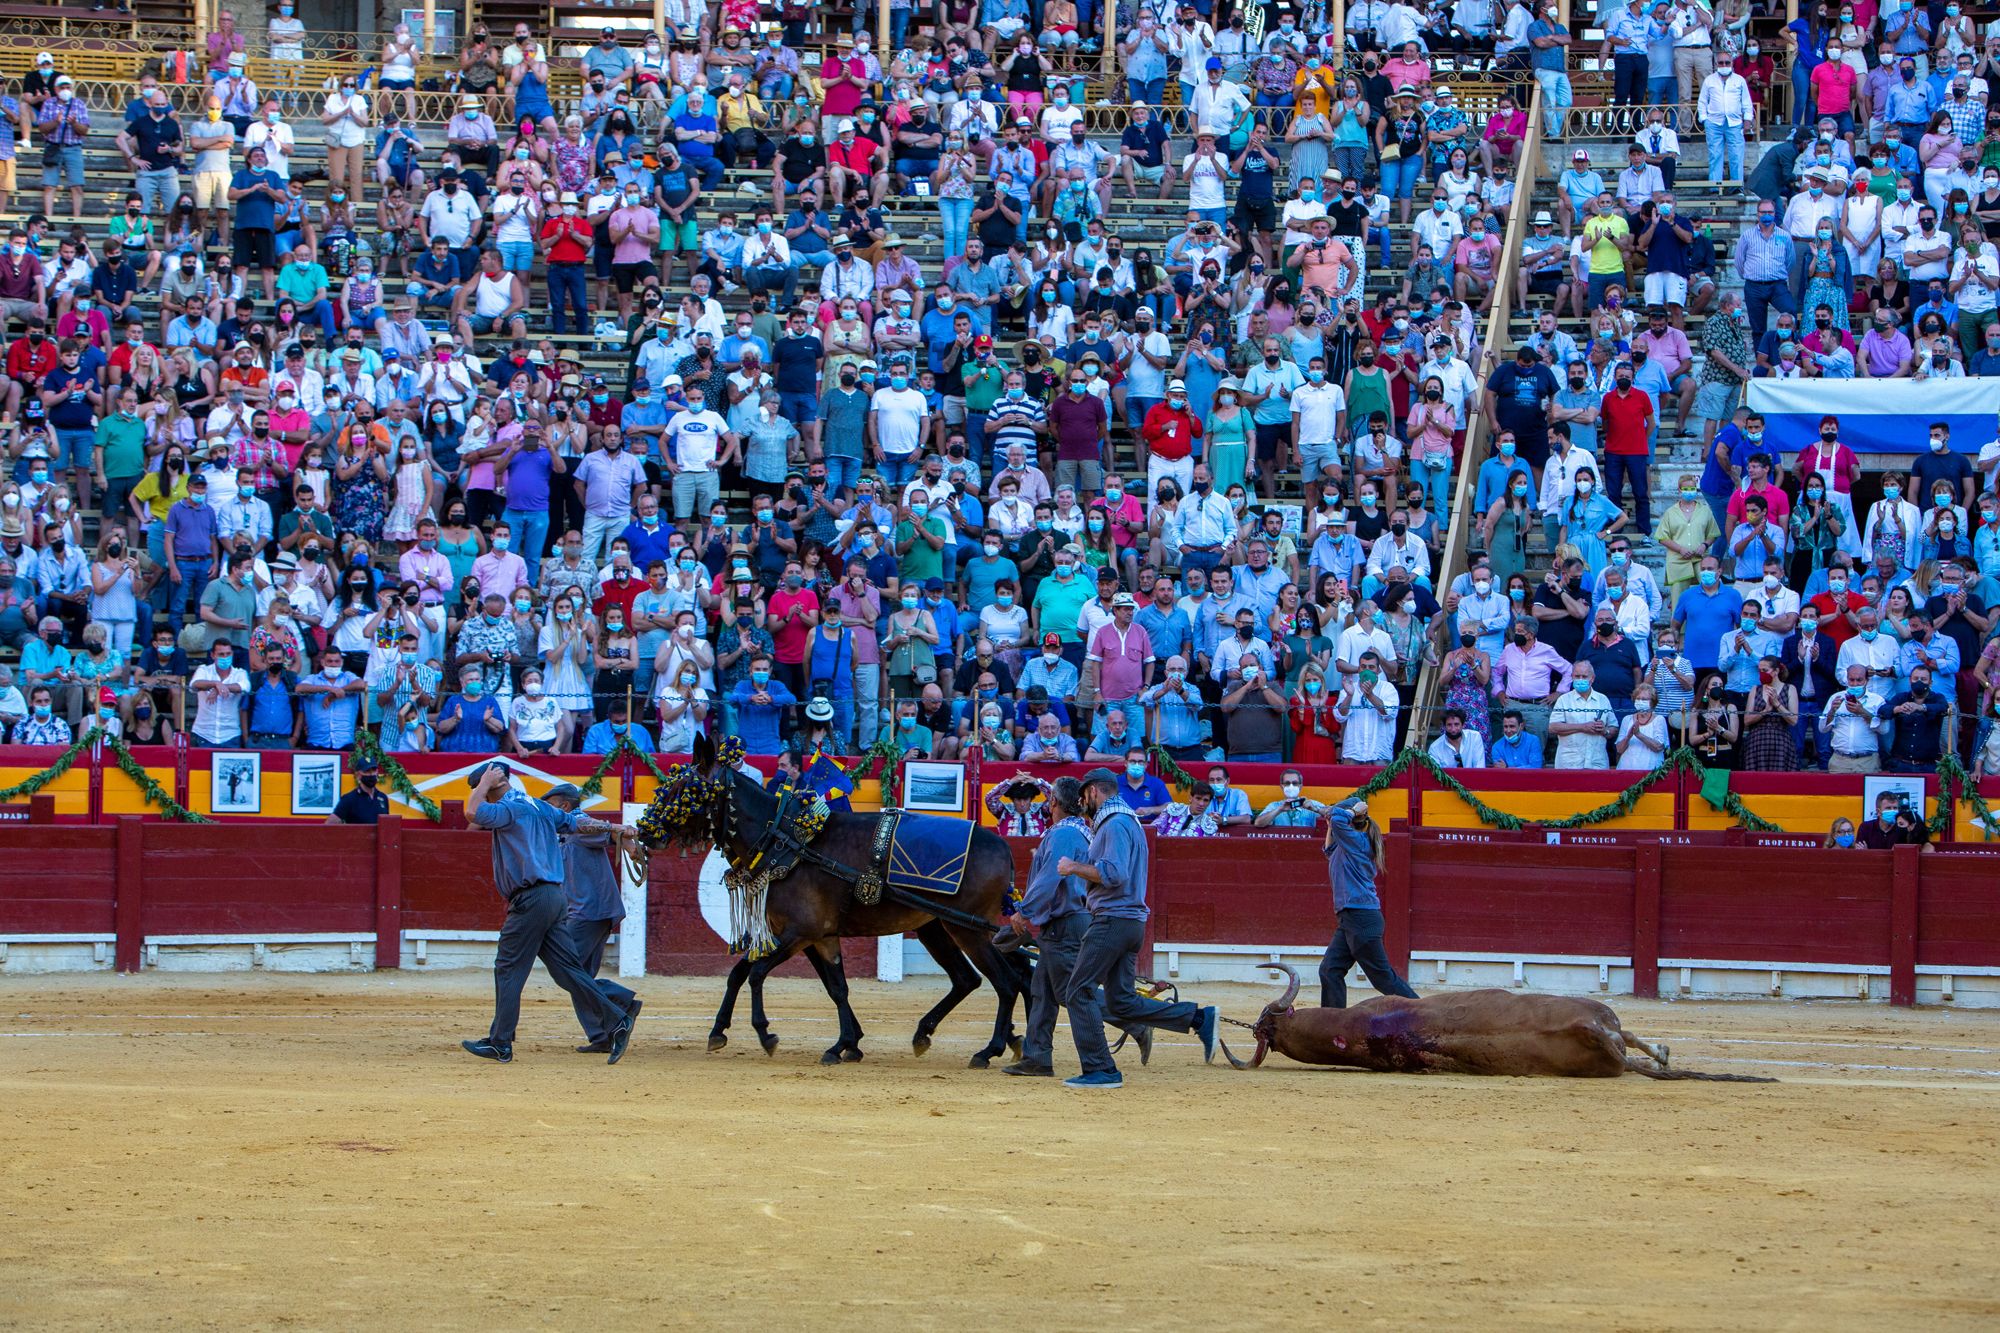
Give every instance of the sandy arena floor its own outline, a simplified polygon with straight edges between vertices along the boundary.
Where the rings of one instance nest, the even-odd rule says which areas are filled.
[[[486,976],[0,978],[0,1092],[9,1124],[0,1181],[0,1325],[28,1327],[713,1327],[764,1318],[770,1328],[1312,1328],[1454,1320],[1461,1327],[1723,1328],[1992,1327],[2000,1317],[1991,1264],[2000,1184],[2000,1015],[1772,1003],[1620,1005],[1631,1029],[1672,1042],[1677,1065],[1781,1076],[1777,1087],[1316,1073],[1281,1060],[1254,1075],[1206,1066],[1182,1039],[1110,1096],[962,1068],[991,1009],[982,990],[919,1061],[905,1042],[935,983],[855,986],[871,1054],[863,1065],[821,1069],[832,1016],[813,982],[774,982],[775,1059],[757,1052],[743,1011],[729,1052],[702,1052],[719,982],[648,979],[640,1035],[620,1067],[569,1052],[578,1034],[561,993],[537,973],[512,1066],[491,1066],[456,1050],[491,1014]],[[1270,990],[1211,986],[1201,994],[1251,1018]]]

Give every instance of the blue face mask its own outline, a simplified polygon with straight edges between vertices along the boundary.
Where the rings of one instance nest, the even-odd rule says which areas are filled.
[[[765,670],[752,670],[751,677],[755,684],[762,686],[768,683],[770,676],[770,672]]]
[[[1852,848],[1855,842],[1855,834],[1844,832],[1835,835],[1834,839],[1836,846],[1845,849]]]
[[[1699,575],[1699,583],[1706,588],[1712,588],[1716,586],[1718,581],[1718,573],[1713,570],[1700,570]]]

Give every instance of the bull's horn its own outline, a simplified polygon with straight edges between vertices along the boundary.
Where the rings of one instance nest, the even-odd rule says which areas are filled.
[[[1263,965],[1266,969],[1282,974],[1288,978],[1288,986],[1283,996],[1274,1003],[1279,1012],[1289,1010],[1297,996],[1301,984],[1299,975],[1290,965],[1280,962],[1273,962]]]
[[[1259,1033],[1252,1059],[1246,1062],[1234,1056],[1228,1047],[1225,1040],[1218,1037],[1218,1041],[1225,1056],[1231,1067],[1237,1070],[1251,1070],[1260,1066],[1267,1052],[1267,1044],[1263,1036]]]

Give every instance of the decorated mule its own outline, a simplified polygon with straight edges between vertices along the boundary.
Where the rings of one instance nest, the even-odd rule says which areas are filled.
[[[1026,962],[997,950],[992,939],[1012,887],[1014,860],[1002,837],[967,820],[910,815],[891,810],[875,814],[836,813],[812,790],[789,789],[774,795],[740,767],[745,752],[740,738],[696,736],[692,761],[674,768],[637,824],[641,840],[650,850],[673,846],[702,854],[712,847],[723,855],[739,956],[707,1042],[711,1051],[724,1048],[738,991],[749,981],[753,1027],[767,1055],[777,1048],[764,1008],[763,981],[773,969],[803,951],[839,1012],[839,1038],[822,1056],[822,1063],[860,1060],[863,1031],[850,1005],[840,939],[914,933],[951,979],[948,995],[921,1018],[912,1040],[917,1055],[925,1053],[939,1024],[985,977],[999,994],[993,1037],[969,1062],[984,1069],[996,1054],[1019,1045],[1011,1021],[1016,998],[1026,993]]]

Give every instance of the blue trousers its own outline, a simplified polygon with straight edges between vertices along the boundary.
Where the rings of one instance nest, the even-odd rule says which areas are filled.
[[[1371,985],[1381,994],[1417,998],[1416,993],[1394,969],[1383,946],[1384,920],[1380,909],[1348,908],[1337,912],[1338,927],[1320,963],[1321,1008],[1345,1008],[1347,1003],[1346,972],[1358,961]]]
[[[527,578],[531,584],[537,580],[539,561],[546,552],[549,526],[546,508],[529,511],[508,507],[503,516],[513,534],[513,549],[523,560],[527,568]]]
[[[579,263],[558,263],[547,266],[547,277],[552,313],[552,329],[559,336],[572,330],[565,313],[573,312],[575,332],[590,333],[590,325],[586,265]]]
[[[172,584],[169,613],[171,623],[177,632],[183,627],[185,615],[190,606],[199,607],[205,587],[210,580],[213,563],[209,558],[184,559],[176,558],[176,564],[182,575],[181,583]]]

